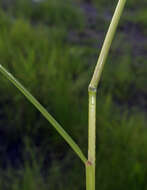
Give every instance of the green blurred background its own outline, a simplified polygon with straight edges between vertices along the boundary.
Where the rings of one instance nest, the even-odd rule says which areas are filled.
[[[30,91],[63,126],[81,147],[85,155],[87,155],[87,131],[88,99],[87,89],[107,30],[117,2],[117,0],[46,0],[42,1],[20,0],[0,0],[0,63],[4,66],[27,87]],[[103,190],[147,190],[147,125],[146,127],[147,106],[147,1],[127,0],[125,10],[123,14],[104,69],[97,95],[97,142],[96,189]],[[2,76],[0,76],[0,189],[5,190],[85,190],[85,169],[80,160],[53,128],[42,116],[24,97],[13,85]]]

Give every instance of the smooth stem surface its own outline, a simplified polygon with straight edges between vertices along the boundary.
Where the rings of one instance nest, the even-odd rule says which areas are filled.
[[[92,79],[90,83],[90,86],[94,88],[97,88],[101,75],[103,68],[105,62],[111,45],[116,29],[118,25],[118,23],[120,19],[120,17],[122,13],[126,0],[119,0],[119,2],[118,3],[110,25],[103,44],[98,60]]]
[[[93,165],[90,164],[92,163],[87,162],[86,167],[86,189],[90,190],[94,190],[95,188],[95,166]]]
[[[96,65],[94,73],[88,89],[89,93],[89,127],[88,134],[89,132],[88,153],[88,161],[86,164],[86,190],[95,190],[95,154],[96,134],[96,92],[99,81],[101,76],[102,70],[108,54],[114,35],[119,21],[121,15],[125,4],[126,0],[119,0],[115,11],[111,22],[103,44],[102,51],[101,49],[100,55],[98,59],[97,65]]]
[[[42,114],[54,127],[58,132],[65,140],[70,146],[82,161],[86,164],[87,160],[86,158],[79,147],[67,133],[61,126],[48,112],[30,93],[30,92],[23,87],[20,82],[15,79],[1,64],[0,67],[0,72],[10,81],[18,88],[31,103],[39,110]]]
[[[96,104],[96,89],[94,88],[89,88],[89,123],[88,140],[89,138],[88,145],[88,161],[86,165],[86,186],[87,190],[95,190],[95,154],[96,136]]]

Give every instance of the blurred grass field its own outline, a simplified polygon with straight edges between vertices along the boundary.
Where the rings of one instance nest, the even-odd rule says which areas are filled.
[[[87,88],[95,66],[99,52],[117,1],[95,0],[78,0],[74,1],[52,0],[48,0],[38,3],[33,3],[28,0],[17,0],[13,1],[1,1],[0,18],[0,63],[8,69],[33,94],[62,125],[67,131],[79,144],[86,156],[87,153],[87,97]],[[147,190],[146,176],[147,172],[146,162],[147,158],[147,128],[146,124],[147,106],[147,36],[146,38],[147,30],[147,2],[143,0],[138,4],[137,0],[128,1],[104,69],[97,95],[97,148],[96,185],[97,189],[104,190],[110,189],[129,190]],[[56,189],[61,190],[85,190],[84,168],[80,161],[64,141],[48,123],[18,91],[12,84],[0,75],[0,180],[0,189],[5,190],[52,190]]]

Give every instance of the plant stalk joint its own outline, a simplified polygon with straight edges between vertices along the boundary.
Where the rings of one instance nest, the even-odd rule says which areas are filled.
[[[89,85],[88,90],[88,92],[91,92],[96,93],[97,92],[97,88],[95,86],[91,85]]]

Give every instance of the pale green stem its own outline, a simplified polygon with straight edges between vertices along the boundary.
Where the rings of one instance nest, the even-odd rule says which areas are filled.
[[[95,190],[95,154],[96,134],[96,92],[97,88],[106,59],[112,42],[116,29],[118,25],[119,20],[123,10],[126,0],[119,0],[115,11],[112,19],[101,50],[95,69],[92,79],[89,85],[88,92],[89,90],[89,129],[88,156],[88,161],[86,164],[86,190]]]
[[[96,137],[95,133],[96,129],[96,88],[89,88],[89,123],[88,140],[88,162],[86,164],[86,189],[89,190],[95,190],[95,153]]]
[[[79,147],[67,133],[61,126],[48,112],[30,93],[30,92],[23,87],[21,83],[12,76],[1,64],[0,67],[0,72],[10,81],[18,88],[31,103],[39,110],[42,114],[54,127],[58,132],[65,140],[70,146],[79,157],[84,163],[85,165],[87,161],[87,159],[86,158]]]
[[[110,25],[104,41],[101,51],[99,56],[98,61],[96,65],[94,73],[92,79],[90,83],[90,86],[94,88],[97,88],[101,75],[104,65],[105,62],[111,45],[116,29],[118,25],[118,23],[120,19],[120,17],[122,13],[126,0],[119,0],[115,11]]]

